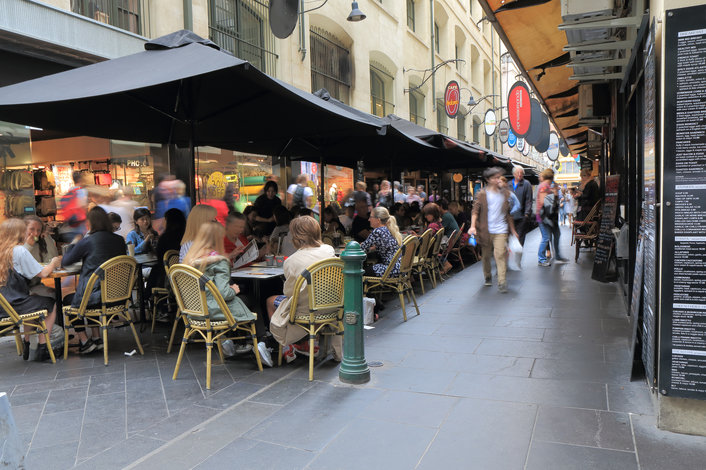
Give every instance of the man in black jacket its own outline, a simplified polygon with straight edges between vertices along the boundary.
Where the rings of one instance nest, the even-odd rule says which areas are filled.
[[[513,170],[513,174],[514,178],[512,182],[512,187],[514,192],[520,203],[521,209],[521,217],[514,219],[515,228],[518,234],[520,244],[524,246],[525,237],[531,226],[532,206],[533,197],[531,184],[524,178],[524,168],[517,166]]]

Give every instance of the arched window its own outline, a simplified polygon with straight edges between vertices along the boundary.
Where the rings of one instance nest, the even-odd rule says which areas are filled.
[[[310,31],[311,57],[311,74],[312,92],[324,88],[328,90],[331,96],[347,104],[350,102],[350,94],[352,70],[350,51],[337,42],[334,38],[323,30],[313,27]]]
[[[415,0],[406,0],[407,9],[406,7],[407,13],[407,26],[411,31],[415,31],[416,24],[415,23],[416,20],[415,15]]]
[[[440,98],[437,102],[436,117],[437,115],[437,131],[444,134],[448,134],[448,118],[445,111],[445,105],[443,100]]]
[[[392,90],[392,85],[393,77],[389,75],[380,69],[371,65],[370,75],[371,85],[371,113],[377,116],[383,117],[394,112],[394,104],[389,100],[387,90]]]
[[[412,90],[409,95],[410,121],[423,127],[425,123],[424,110],[424,95],[420,92],[416,90]]]
[[[461,114],[460,110],[459,109],[459,113],[456,117],[457,131],[457,138],[460,140],[465,141],[466,139],[466,132],[465,128],[466,122],[466,118],[465,116]]]
[[[473,119],[473,142],[479,144],[480,142],[480,131],[481,123],[479,118],[475,117]]]

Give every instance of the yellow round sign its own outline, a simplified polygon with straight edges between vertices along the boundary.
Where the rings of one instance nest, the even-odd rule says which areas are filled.
[[[452,178],[455,183],[460,183],[463,179],[463,175],[459,173],[454,173]]]
[[[217,171],[212,173],[208,178],[206,191],[207,193],[207,197],[213,199],[218,199],[223,198],[225,194],[226,180],[225,176],[220,172]]]

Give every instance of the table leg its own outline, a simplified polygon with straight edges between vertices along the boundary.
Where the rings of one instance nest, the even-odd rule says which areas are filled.
[[[54,277],[55,285],[55,290],[56,312],[56,318],[55,323],[64,328],[63,306],[62,297],[62,292],[61,277]]]
[[[141,333],[144,329],[146,321],[146,314],[144,304],[144,280],[141,266],[138,266],[137,271],[138,293],[138,298],[140,318],[141,325],[140,329]]]

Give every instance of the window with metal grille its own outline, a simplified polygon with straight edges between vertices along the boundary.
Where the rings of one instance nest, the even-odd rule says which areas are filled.
[[[414,0],[407,0],[406,5],[407,3],[407,25],[410,30],[415,31],[415,4]]]
[[[409,95],[410,121],[423,127],[425,123],[424,110],[424,95],[419,92],[415,90],[410,92]]]
[[[149,6],[146,0],[71,0],[71,8],[72,12],[88,17],[92,18],[97,21],[111,25],[132,32],[136,34],[145,36],[149,35],[149,20],[148,16]]]
[[[439,99],[437,102],[436,117],[437,115],[437,131],[444,134],[448,134],[448,126],[447,117],[445,109],[445,105],[443,100]]]
[[[480,129],[481,123],[479,122],[481,121],[474,117],[473,122],[473,142],[479,144],[480,142]]]
[[[310,29],[311,73],[312,92],[324,88],[328,90],[331,96],[347,104],[350,102],[351,74],[352,68],[350,51],[341,45],[335,42],[333,38],[323,30],[316,28]]]
[[[371,65],[370,73],[371,87],[371,114],[381,117],[383,117],[394,112],[394,104],[386,99],[388,95],[387,90],[392,90],[393,77],[387,73],[380,69]]]
[[[438,24],[434,22],[434,48],[437,54],[440,50],[439,27]]]
[[[455,67],[458,72],[459,71],[461,62],[460,61],[459,46],[457,43],[455,46],[455,60],[456,58]]]
[[[484,133],[486,132],[484,130],[483,133],[485,137],[485,145],[484,145],[486,149],[491,149],[491,143],[490,136]]]
[[[276,66],[275,39],[269,26],[269,4],[259,0],[209,0],[209,33],[210,39],[224,49],[229,51],[240,58],[248,61],[263,72],[274,75]]]
[[[465,127],[466,121],[465,116],[461,115],[459,109],[459,113],[456,118],[457,124],[457,138],[460,140],[465,141],[466,139],[466,134]]]

